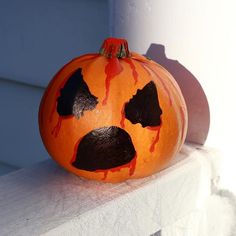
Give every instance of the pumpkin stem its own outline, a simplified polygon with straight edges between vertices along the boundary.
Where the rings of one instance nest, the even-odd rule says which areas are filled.
[[[109,38],[105,39],[100,49],[99,53],[104,56],[108,58],[125,58],[130,57],[130,53],[128,48],[128,44],[127,40],[123,39],[113,38]]]

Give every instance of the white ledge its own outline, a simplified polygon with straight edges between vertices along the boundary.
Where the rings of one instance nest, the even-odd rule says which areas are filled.
[[[51,160],[40,163],[28,169],[20,170],[8,175],[0,177],[0,219],[1,235],[90,235],[102,236],[107,235],[149,235],[154,233],[162,228],[172,224],[182,217],[186,216],[195,210],[201,208],[210,192],[211,179],[216,175],[212,164],[215,158],[212,150],[206,148],[202,149],[188,145],[185,145],[182,150],[165,170],[147,178],[129,181],[119,184],[106,184],[82,179],[67,172],[58,166]]]

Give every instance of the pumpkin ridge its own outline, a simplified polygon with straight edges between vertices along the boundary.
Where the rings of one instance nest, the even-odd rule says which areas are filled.
[[[181,136],[182,144],[184,141],[185,131],[186,121],[183,109],[180,105],[179,107],[181,118],[182,125]]]

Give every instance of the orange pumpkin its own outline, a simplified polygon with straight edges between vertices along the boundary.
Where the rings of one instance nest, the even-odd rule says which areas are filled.
[[[120,182],[125,180],[144,177],[152,174],[164,168],[168,162],[180,149],[185,140],[187,125],[187,114],[185,102],[178,86],[170,73],[157,63],[138,54],[129,52],[127,41],[123,39],[109,38],[104,41],[100,53],[83,55],[69,62],[56,74],[48,86],[42,99],[39,111],[39,126],[42,139],[47,150],[55,161],[69,171],[77,175],[90,179],[108,182]]]

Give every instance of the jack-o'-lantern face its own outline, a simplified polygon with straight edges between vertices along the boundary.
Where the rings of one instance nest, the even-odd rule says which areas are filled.
[[[51,157],[68,170],[82,177],[109,182],[119,182],[127,179],[144,177],[154,173],[163,168],[183,144],[186,135],[187,119],[186,106],[180,91],[172,77],[164,68],[140,55],[133,53],[129,53],[126,41],[112,38],[104,41],[100,54],[90,54],[82,56],[71,61],[61,69],[50,83],[42,99],[39,112],[39,125],[42,139]]]

